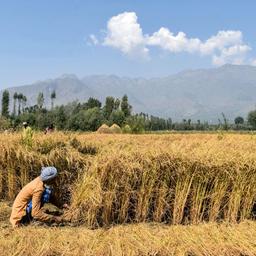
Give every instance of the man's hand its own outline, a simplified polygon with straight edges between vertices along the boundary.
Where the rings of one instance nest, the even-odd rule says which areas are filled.
[[[62,221],[62,217],[60,216],[54,216],[53,221],[56,223],[61,223]]]
[[[69,205],[65,203],[66,204],[63,204],[62,208],[65,209],[69,209]]]

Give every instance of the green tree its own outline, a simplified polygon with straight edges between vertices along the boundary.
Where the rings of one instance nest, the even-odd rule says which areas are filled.
[[[114,109],[115,99],[112,97],[109,96],[107,97],[106,98],[104,109],[104,115],[107,120],[109,120],[111,114]]]
[[[97,130],[102,123],[103,119],[102,113],[101,112],[99,108],[95,107],[87,110],[81,110],[76,114],[72,116],[71,117],[68,121],[68,128],[72,130],[92,131],[93,131]]]
[[[203,130],[203,124],[201,124],[201,120],[199,119],[198,119],[196,124],[195,127],[196,130]]]
[[[94,108],[96,107],[101,108],[101,104],[102,105],[100,101],[97,99],[90,97],[86,103],[85,102],[86,109]]]
[[[56,93],[54,89],[51,94],[51,109],[55,108],[54,107],[54,101],[56,98]]]
[[[58,106],[55,112],[55,124],[57,129],[62,130],[66,127],[67,119],[68,121],[68,116],[67,116],[65,111],[65,107],[63,105],[59,107]]]
[[[21,103],[23,98],[23,94],[21,93],[20,92],[17,96],[18,104],[18,115],[22,114],[21,113]]]
[[[36,127],[41,130],[45,129],[45,128],[51,124],[54,124],[55,122],[54,118],[55,116],[52,111],[48,111],[45,109],[40,110],[42,111],[37,111],[36,114]]]
[[[37,100],[37,105],[39,109],[42,109],[44,102],[44,96],[42,92],[41,91],[38,95]]]
[[[2,116],[3,116],[7,118],[9,115],[9,105],[10,97],[9,92],[8,90],[4,90],[2,97]]]
[[[27,101],[27,97],[24,95],[22,95],[22,103],[21,101],[22,105],[22,112],[24,113],[25,108]]]
[[[130,127],[133,133],[143,133],[145,130],[145,123],[143,117],[142,117],[138,115],[134,115],[136,116],[132,116],[128,117],[126,121],[127,123]]]
[[[125,116],[125,117],[129,117],[131,114],[131,112],[132,108],[130,104],[129,106],[128,97],[127,95],[124,95],[121,102],[121,109],[123,112]]]
[[[256,110],[252,110],[254,111],[250,111],[248,114],[248,118],[246,119],[248,119],[248,123],[254,128],[252,129],[256,129]]]
[[[169,117],[166,121],[167,129],[169,129],[167,130],[172,129],[172,119],[170,118]]]
[[[35,112],[24,112],[24,113],[20,115],[20,116],[16,118],[17,124],[24,122],[27,122],[30,126],[35,127],[37,127],[37,116]]]
[[[16,91],[13,96],[13,105],[14,103],[13,108],[13,115],[16,116],[16,106],[17,102],[18,94]]]
[[[96,131],[99,128],[103,121],[103,118],[102,113],[98,107],[96,107],[94,108],[88,109],[85,114],[85,121],[88,125],[87,129],[92,131]]]
[[[125,120],[125,116],[122,110],[115,110],[111,113],[110,118],[110,123],[113,124],[115,123],[116,124],[120,126],[122,126]]]
[[[119,99],[117,98],[116,97],[114,104],[114,110],[119,110],[120,106],[120,102],[121,103]]]
[[[234,123],[237,125],[244,124],[244,118],[240,116],[239,116],[234,119]]]

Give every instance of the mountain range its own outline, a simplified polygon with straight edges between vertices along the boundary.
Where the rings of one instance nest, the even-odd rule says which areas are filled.
[[[33,83],[33,84],[14,87],[8,89],[11,96],[16,92],[25,94],[28,100],[27,104],[32,105],[36,104],[36,99],[39,92],[44,93],[46,107],[50,107],[50,94],[55,89],[56,95],[55,105],[65,104],[77,100],[82,102],[86,101],[89,97],[95,97],[104,103],[105,97],[110,96],[121,98],[124,94],[128,95],[130,103],[133,107],[134,112],[142,112],[163,117],[170,117],[174,120],[189,119],[196,120],[198,119],[212,122],[216,122],[223,112],[229,120],[233,120],[236,116],[240,115],[245,117],[249,111],[255,108],[256,100],[256,67],[241,65],[232,65],[228,64],[218,68],[207,69],[189,70],[165,77],[145,79],[143,78],[134,78],[120,77],[113,75],[99,75],[87,76],[81,79],[74,75],[64,75],[58,78]]]

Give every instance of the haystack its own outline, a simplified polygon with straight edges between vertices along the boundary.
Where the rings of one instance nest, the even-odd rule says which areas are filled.
[[[100,133],[112,133],[112,132],[109,126],[105,124],[103,124],[98,128],[97,132]]]
[[[119,125],[115,124],[113,124],[110,128],[110,130],[114,133],[122,133],[122,130]]]
[[[131,127],[127,124],[123,127],[123,133],[132,133],[132,131]]]

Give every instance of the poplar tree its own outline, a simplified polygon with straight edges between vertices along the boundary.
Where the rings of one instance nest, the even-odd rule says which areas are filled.
[[[44,102],[44,96],[42,92],[41,91],[38,95],[37,100],[37,105],[39,109],[42,109]]]
[[[127,117],[131,116],[131,112],[132,108],[130,104],[129,106],[128,97],[127,95],[124,95],[121,102],[121,109],[123,112],[125,116],[126,117]]]
[[[109,96],[107,97],[106,98],[104,109],[104,114],[106,119],[109,120],[111,114],[114,109],[115,99],[112,97]]]
[[[6,90],[3,92],[2,99],[2,116],[7,117],[9,116],[9,105],[10,97],[9,92],[10,91]]]
[[[55,89],[51,94],[51,109],[55,108],[54,107],[54,101],[56,98],[56,94]]]

